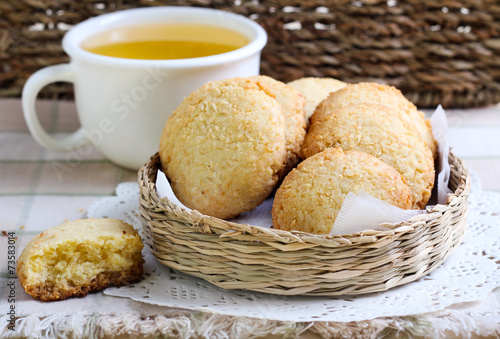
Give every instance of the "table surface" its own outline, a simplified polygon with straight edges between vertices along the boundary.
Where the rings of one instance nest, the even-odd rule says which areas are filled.
[[[90,204],[103,197],[113,195],[117,184],[127,181],[136,181],[138,173],[117,166],[107,160],[95,149],[89,149],[84,152],[52,152],[37,144],[30,134],[24,120],[19,99],[0,99],[0,231],[15,232],[17,238],[17,256],[31,238],[45,229],[67,221],[86,217],[86,211]],[[449,127],[450,144],[455,154],[461,158],[469,168],[476,172],[481,179],[483,189],[500,192],[500,105],[483,108],[460,110],[446,110]],[[39,100],[37,104],[37,110],[41,123],[49,132],[58,136],[68,135],[80,126],[78,120],[74,103],[45,100]],[[0,278],[7,278],[7,252],[2,250],[0,254]],[[6,248],[7,237],[0,237],[0,248]],[[16,293],[25,293],[21,290]]]

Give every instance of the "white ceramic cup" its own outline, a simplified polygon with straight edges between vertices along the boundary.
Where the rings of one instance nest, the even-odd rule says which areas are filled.
[[[239,76],[250,76],[259,74],[260,52],[268,40],[264,29],[251,20],[239,15],[218,10],[184,7],[152,7],[126,10],[102,15],[85,21],[73,27],[64,37],[62,43],[63,49],[70,57],[70,63],[46,67],[33,74],[25,84],[22,95],[22,102],[25,119],[34,138],[47,149],[58,151],[68,151],[91,143],[110,160],[124,167],[137,170],[158,150],[160,137],[167,118],[188,94],[209,81]],[[182,23],[207,24],[231,29],[245,35],[249,41],[247,45],[230,52],[199,58],[169,60],[145,60],[108,57],[89,52],[81,48],[82,42],[91,36],[120,27],[156,23]],[[35,112],[35,101],[40,90],[48,84],[60,81],[74,83],[75,101],[81,128],[66,138],[58,139],[51,136],[42,127]]]

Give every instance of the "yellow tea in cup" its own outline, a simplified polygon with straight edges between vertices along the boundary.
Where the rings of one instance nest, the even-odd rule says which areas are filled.
[[[23,91],[23,111],[28,126],[36,141],[50,150],[72,152],[67,155],[84,156],[90,148],[82,146],[92,143],[99,152],[117,164],[136,171],[157,151],[165,122],[186,96],[209,81],[234,77],[245,77],[259,74],[260,54],[268,39],[265,30],[254,21],[244,16],[225,11],[205,8],[180,6],[153,6],[116,11],[91,18],[72,27],[64,36],[62,46],[70,59],[69,63],[49,66],[38,71],[26,81]],[[59,81],[73,83],[77,111],[81,126],[66,138],[55,138],[43,128],[38,118],[35,105],[38,93],[48,84]],[[169,55],[159,55],[162,48],[138,46],[134,42],[149,42],[155,45],[163,45],[162,41],[187,42],[229,45],[234,51],[225,53],[217,48],[192,48],[199,54],[186,56],[187,47],[167,47]],[[209,54],[216,54],[204,57],[195,57]],[[175,58],[173,59],[147,59],[154,58]],[[101,53],[114,56],[105,56],[95,53]]]
[[[179,59],[197,58],[230,52],[248,44],[250,40],[242,34],[227,28],[201,24],[169,23],[171,24],[157,24],[121,27],[93,36],[82,42],[81,47],[89,52],[101,55],[120,58],[154,60]]]

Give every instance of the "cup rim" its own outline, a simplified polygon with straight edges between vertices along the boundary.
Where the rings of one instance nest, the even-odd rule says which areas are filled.
[[[166,68],[196,68],[222,64],[240,60],[260,52],[267,42],[267,34],[261,26],[252,20],[241,15],[225,11],[215,9],[179,6],[158,6],[154,7],[127,9],[100,15],[81,22],[70,29],[63,38],[62,43],[63,50],[73,59],[109,66],[142,67],[152,66]],[[86,51],[79,45],[86,39],[101,32],[114,28],[127,25],[126,18],[136,15],[141,15],[146,18],[152,15],[158,17],[167,13],[170,17],[174,17],[185,14],[200,15],[207,15],[219,19],[213,24],[232,29],[244,34],[252,40],[243,47],[229,52],[203,57],[184,59],[152,60],[146,59],[133,59],[105,56]],[[225,19],[238,25],[234,26],[220,25]],[[251,31],[253,38],[242,32],[241,27]],[[146,24],[152,22],[144,20]]]

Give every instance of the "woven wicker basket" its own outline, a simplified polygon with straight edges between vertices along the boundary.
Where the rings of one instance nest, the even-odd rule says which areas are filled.
[[[444,262],[460,243],[466,226],[467,200],[470,188],[470,177],[461,160],[450,154],[451,176],[449,186],[454,193],[449,195],[446,205],[437,205],[431,209],[431,213],[419,215],[386,231],[368,231],[358,234],[343,236],[314,235],[302,232],[290,232],[234,223],[203,215],[196,211],[186,211],[173,204],[166,198],[158,199],[155,186],[157,171],[160,167],[159,155],[155,154],[139,172],[140,210],[146,241],[159,261],[169,267],[206,280],[225,289],[244,289],[268,293],[287,295],[350,295],[381,291],[413,281],[427,274]]]
[[[335,1],[313,0],[286,0],[265,1],[243,0],[46,0],[1,0],[0,5],[0,96],[19,96],[26,79],[38,69],[50,65],[69,61],[61,47],[62,37],[69,27],[90,17],[112,11],[141,6],[176,5],[210,7],[234,12],[254,19],[265,28],[269,36],[268,44],[263,51],[261,72],[283,81],[288,81],[305,76],[324,76],[338,78],[347,82],[372,81],[387,83],[396,86],[417,106],[435,108],[439,103],[446,107],[474,107],[500,102],[500,5],[498,0],[411,0],[407,1],[383,0],[339,0]],[[46,87],[41,96],[71,98],[72,86],[63,82]]]

